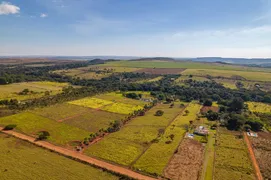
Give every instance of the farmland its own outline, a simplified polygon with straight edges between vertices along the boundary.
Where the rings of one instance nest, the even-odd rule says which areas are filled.
[[[66,83],[60,83],[44,81],[40,81],[42,82],[30,82],[16,83],[5,85],[0,85],[0,100],[5,99],[12,99],[23,100],[37,98],[44,96],[46,91],[47,91],[51,94],[54,94],[62,92],[62,88],[65,87],[66,87],[70,84]],[[20,94],[24,89],[27,89],[31,92],[24,94]]]
[[[215,161],[214,178],[217,179],[237,179],[241,178],[246,179],[255,179],[251,161],[246,146],[242,137],[238,137],[239,135],[236,131],[236,133],[220,128],[218,132],[217,142],[215,150]]]
[[[54,180],[65,179],[69,180],[80,179],[88,179],[90,174],[92,179],[104,180],[111,179],[119,179],[118,177],[98,169],[92,167],[61,156],[57,154],[35,146],[27,142],[2,134],[0,134],[0,156],[1,160],[0,169],[0,179],[31,179],[35,180],[40,179],[49,179]]]
[[[182,68],[189,69],[199,69],[199,67],[202,69],[208,69],[227,70],[246,71],[254,71],[258,72],[259,71],[263,71],[270,72],[270,70],[268,69],[258,68],[246,67],[242,66],[228,65],[216,63],[193,62],[191,61],[154,61],[148,60],[150,61],[123,61],[109,62],[98,66],[101,67],[123,67],[142,68],[179,68],[184,69]]]
[[[3,126],[11,124],[15,124],[17,125],[16,130],[17,130],[26,134],[36,137],[36,134],[41,131],[47,131],[51,134],[47,140],[53,143],[65,146],[70,142],[73,141],[82,141],[84,138],[89,136],[89,132],[83,130],[72,126],[61,123],[59,123],[53,120],[27,112],[23,112],[23,113],[16,114],[11,116],[8,116],[0,118],[0,124]]]
[[[166,166],[173,154],[175,150],[176,150],[186,131],[184,127],[186,125],[188,125],[190,120],[195,120],[197,116],[197,113],[199,113],[201,106],[195,103],[190,103],[186,108],[189,112],[188,114],[184,113],[184,112],[175,118],[171,124],[165,129],[165,133],[161,136],[158,138],[158,142],[152,144],[148,149],[138,160],[135,164],[134,167],[141,170],[152,174],[156,174],[161,175],[163,172],[163,170]],[[169,138],[172,137],[174,138]]]
[[[93,108],[97,109],[95,108],[100,108],[106,105],[109,105],[113,103],[112,101],[109,101],[101,99],[89,97],[88,97],[86,98],[85,98],[69,102],[67,103],[71,104],[85,107]]]
[[[97,157],[118,163],[127,166],[132,165],[135,160],[150,146],[151,142],[159,136],[159,132],[163,134],[163,131],[167,126],[174,118],[179,113],[184,109],[180,108],[177,104],[171,109],[168,104],[159,104],[146,113],[145,116],[139,116],[131,121],[126,125],[119,131],[111,134],[107,136],[102,140],[86,149],[85,153],[91,156]],[[165,112],[163,116],[154,116],[155,112],[161,109]]]
[[[267,113],[271,113],[271,105],[262,103],[254,102],[247,102],[248,107],[250,111],[254,112]]]

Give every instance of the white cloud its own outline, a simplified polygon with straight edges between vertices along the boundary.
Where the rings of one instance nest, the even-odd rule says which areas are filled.
[[[41,18],[45,18],[48,17],[48,14],[43,13],[41,14],[40,15]]]
[[[16,14],[20,12],[20,8],[17,6],[10,4],[12,3],[6,2],[5,1],[1,3],[0,6],[0,15]]]

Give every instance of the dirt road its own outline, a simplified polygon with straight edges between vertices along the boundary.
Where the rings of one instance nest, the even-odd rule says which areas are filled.
[[[133,178],[137,179],[146,180],[155,180],[155,178],[149,177],[138,173],[133,171],[126,168],[115,165],[99,160],[96,159],[74,151],[70,150],[57,146],[54,145],[45,141],[36,141],[35,138],[26,135],[13,131],[3,131],[0,127],[0,131],[6,134],[11,135],[20,139],[25,140],[31,143],[45,148],[56,152],[65,156],[69,156],[71,157],[90,164],[109,170],[120,174],[126,175]]]
[[[247,145],[249,152],[253,165],[253,166],[255,170],[256,176],[258,180],[263,180],[258,164],[253,151],[251,144],[249,140],[246,132],[244,132],[244,139]]]

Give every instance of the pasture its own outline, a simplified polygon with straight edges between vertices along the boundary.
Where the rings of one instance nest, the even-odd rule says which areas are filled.
[[[135,111],[143,109],[143,107],[138,105],[134,105],[122,103],[112,103],[114,104],[109,104],[111,105],[101,107],[101,110],[107,111],[109,112],[123,114],[127,114],[125,115],[131,114]]]
[[[262,103],[258,102],[249,102],[245,103],[247,104],[250,111],[254,112],[267,113],[271,113],[271,105],[269,104]]]
[[[214,82],[221,83],[225,88],[236,89],[237,89],[236,84],[237,81],[236,80],[226,79],[216,78],[218,79],[213,79],[216,81]]]
[[[169,104],[160,104],[154,107],[150,110],[143,116],[139,116],[132,120],[117,132],[111,134],[107,136],[96,144],[92,145],[87,149],[85,151],[86,154],[124,165],[131,166],[134,162],[151,144],[152,140],[156,139],[164,130],[168,125],[183,109],[177,104],[171,109]],[[153,116],[157,110],[164,110],[164,116]]]
[[[50,92],[50,94],[56,94],[62,92],[62,88],[65,87],[69,86],[69,84],[67,83],[61,83],[45,81],[40,81],[42,82],[28,82],[16,83],[4,85],[0,85],[0,100],[7,99],[11,99],[24,100],[38,98],[44,96],[46,91]],[[25,89],[27,89],[33,92],[30,92],[26,94],[20,95],[20,91],[21,92]]]
[[[206,76],[209,75],[213,77],[224,77],[239,80],[244,80],[263,81],[271,81],[271,73],[267,72],[246,71],[236,70],[237,71],[231,70],[226,70],[214,68],[215,69],[204,69],[201,67],[203,69],[187,69],[183,72],[180,74],[185,75]]]
[[[184,112],[175,118],[171,124],[166,128],[165,132],[162,136],[158,138],[158,142],[152,144],[142,156],[138,159],[134,165],[134,167],[141,170],[152,174],[156,174],[160,175],[163,173],[163,169],[165,168],[173,154],[174,154],[175,149],[176,150],[186,131],[184,127],[186,125],[188,125],[190,120],[195,120],[197,116],[197,113],[199,113],[201,107],[200,105],[193,102],[189,104],[186,108],[189,112],[188,116]]]
[[[91,179],[103,180],[112,179],[120,179],[116,176],[106,172],[67,158],[39,147],[37,147],[29,143],[0,133],[0,157],[1,161],[0,166],[0,179],[14,179],[18,180],[31,179],[35,180],[44,179],[56,180],[63,179],[67,180],[82,179],[88,179],[91,174]]]
[[[113,104],[113,102],[111,101],[109,101],[101,99],[91,97],[87,97],[85,98],[73,101],[68,102],[69,104],[81,106],[86,107],[93,108],[95,109],[100,108],[107,105]]]
[[[23,133],[36,137],[36,134],[41,131],[47,131],[51,134],[47,140],[55,144],[66,146],[69,142],[74,141],[81,141],[86,137],[88,137],[90,133],[87,131],[62,123],[59,123],[53,120],[40,116],[27,112],[17,114],[0,118],[0,124],[1,126],[5,126],[11,124],[15,124],[17,125],[16,130]]]
[[[246,145],[242,137],[238,137],[240,133],[236,132],[232,132],[225,129],[219,128],[217,139],[217,143],[215,149],[215,155],[214,174],[214,178],[223,180],[230,179],[255,179],[254,172],[250,158],[248,152]]]

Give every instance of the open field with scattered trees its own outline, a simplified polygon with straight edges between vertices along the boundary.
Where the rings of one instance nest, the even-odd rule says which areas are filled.
[[[88,165],[72,160],[26,142],[0,133],[0,156],[1,160],[0,169],[0,179],[41,179],[49,179],[54,180],[65,179],[69,180],[80,179],[88,179],[91,175],[91,179],[104,180],[110,179],[115,180],[119,179],[119,177],[108,173],[102,170],[94,168]]]
[[[247,102],[248,107],[250,111],[254,112],[265,113],[271,113],[271,106],[270,104],[266,104],[257,102]]]

